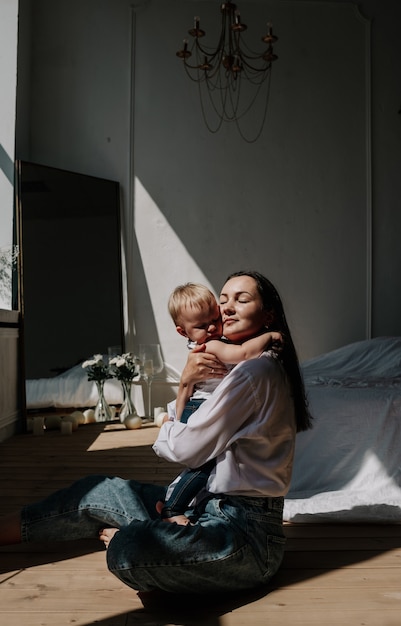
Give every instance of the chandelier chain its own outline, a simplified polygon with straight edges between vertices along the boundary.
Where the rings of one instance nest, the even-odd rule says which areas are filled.
[[[221,26],[217,46],[213,48],[203,43],[207,33],[200,26],[200,17],[194,17],[194,27],[187,32],[194,39],[189,49],[188,39],[184,39],[183,46],[176,54],[182,61],[188,77],[194,82],[198,83],[199,94],[203,119],[209,131],[216,134],[224,122],[234,122],[242,138],[251,143],[260,137],[266,119],[270,89],[272,64],[278,57],[273,51],[273,45],[277,42],[277,38],[273,33],[272,24],[268,21],[266,34],[261,37],[264,47],[260,52],[253,51],[246,43],[242,35],[248,28],[242,21],[239,10],[233,2],[228,1],[221,4]],[[258,99],[262,98],[262,87],[266,83],[264,105],[258,132],[253,139],[247,139],[239,123],[251,110]],[[215,124],[210,121],[210,113],[216,118]]]

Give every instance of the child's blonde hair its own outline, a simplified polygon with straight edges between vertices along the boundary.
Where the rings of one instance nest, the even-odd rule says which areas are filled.
[[[175,288],[168,301],[168,310],[176,326],[180,324],[180,316],[184,307],[196,308],[200,309],[206,306],[209,308],[216,305],[216,298],[209,288],[201,284],[193,283],[186,283]]]

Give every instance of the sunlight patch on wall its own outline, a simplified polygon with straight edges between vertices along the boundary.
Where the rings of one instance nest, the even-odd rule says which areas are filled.
[[[161,211],[139,179],[135,177],[135,216],[134,227],[142,263],[149,296],[160,342],[172,365],[178,368],[182,368],[184,354],[183,350],[184,342],[178,337],[167,310],[167,302],[170,294],[177,285],[187,282],[199,282],[212,288],[208,280],[192,257],[190,252],[184,245],[170,225]]]

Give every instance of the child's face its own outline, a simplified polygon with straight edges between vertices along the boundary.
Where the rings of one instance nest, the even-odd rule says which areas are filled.
[[[220,339],[222,335],[222,321],[219,307],[216,302],[215,306],[209,306],[202,309],[189,307],[184,307],[181,313],[181,325],[175,327],[180,334],[199,344],[205,343],[211,339]]]

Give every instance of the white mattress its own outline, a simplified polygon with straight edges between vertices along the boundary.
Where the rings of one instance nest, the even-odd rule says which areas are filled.
[[[312,414],[314,418],[314,429],[298,434],[292,484],[285,502],[284,519],[295,522],[325,522],[344,521],[401,522],[401,337],[388,337],[354,343],[304,363],[302,367]]]
[[[95,406],[98,398],[96,383],[87,381],[87,372],[80,364],[53,378],[33,379],[26,381],[26,404],[28,409],[37,409],[50,407],[63,408],[83,408]],[[110,405],[118,405],[122,403],[123,397],[121,383],[115,379],[110,379],[105,382],[104,388],[105,398]],[[137,410],[140,415],[144,414],[143,386],[133,384],[132,389],[132,399]],[[162,382],[172,383],[179,381],[180,374],[172,367],[165,363]],[[154,383],[155,387],[159,381],[155,379]]]

